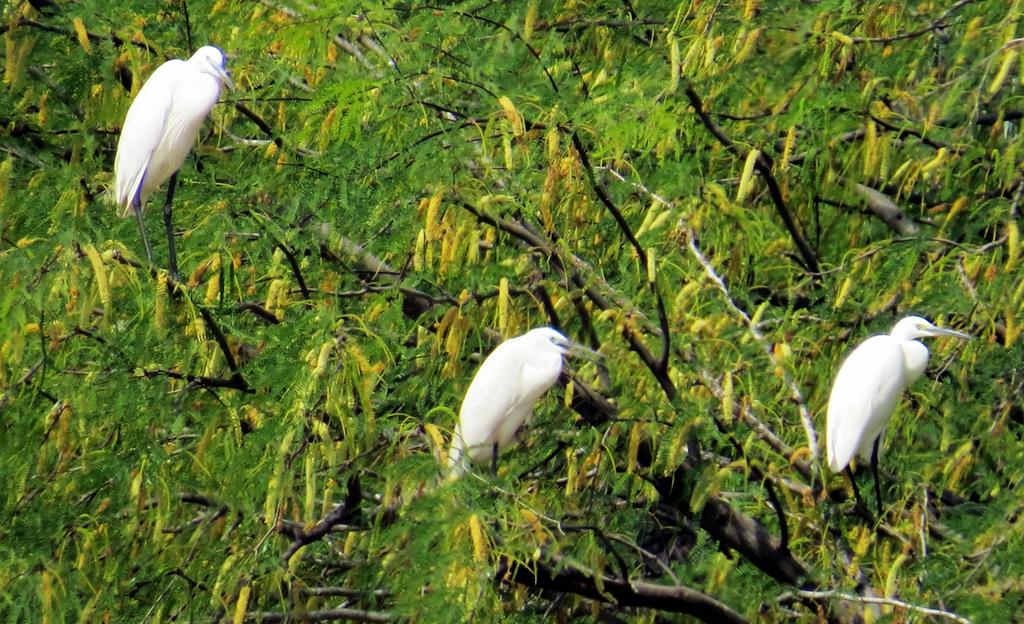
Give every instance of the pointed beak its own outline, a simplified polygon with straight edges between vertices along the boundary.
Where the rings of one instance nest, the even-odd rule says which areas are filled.
[[[222,68],[217,68],[217,72],[222,81],[231,91],[235,90],[234,84],[230,77],[226,69]]]
[[[940,327],[933,327],[931,331],[935,336],[948,336],[963,339],[973,339],[972,335],[954,330]]]
[[[603,355],[579,343],[569,340],[559,343],[563,348],[567,349],[567,355],[586,359],[595,362],[599,362],[603,360]]]

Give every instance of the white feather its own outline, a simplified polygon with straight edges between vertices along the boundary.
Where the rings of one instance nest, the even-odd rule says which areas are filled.
[[[133,204],[144,205],[150,194],[170,178],[181,166],[194,144],[202,124],[219,97],[221,86],[228,78],[223,68],[223,55],[215,48],[208,46],[200,49],[188,61],[170,60],[158,67],[144,84],[130,106],[120,135],[115,162],[114,196],[121,216],[133,214]]]
[[[557,380],[562,370],[564,348],[552,343],[552,338],[565,340],[563,336],[548,328],[540,328],[501,343],[485,360],[471,382],[460,409],[460,420],[450,451],[450,465],[457,468],[464,453],[471,461],[484,462],[491,458],[496,444],[499,453],[511,445],[518,430],[530,419],[534,405]]]

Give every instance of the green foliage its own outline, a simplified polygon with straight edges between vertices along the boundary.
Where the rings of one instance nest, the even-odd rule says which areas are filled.
[[[3,9],[4,71],[0,94],[0,277],[0,611],[12,622],[252,620],[259,614],[346,608],[418,621],[546,621],[553,619],[655,621],[666,603],[631,602],[613,587],[617,579],[692,588],[757,621],[875,618],[915,622],[919,612],[830,599],[791,599],[798,587],[782,571],[791,560],[804,568],[803,588],[891,598],[985,622],[1013,621],[1024,599],[1019,487],[1024,475],[1020,251],[1022,72],[1017,38],[1020,2],[621,3],[532,0],[517,3],[203,2],[175,2],[58,2],[52,14],[16,0]],[[165,272],[145,269],[135,219],[119,219],[106,198],[121,121],[133,95],[158,64],[209,41],[227,51],[237,92],[225,92],[180,175],[174,206],[183,283],[176,293]],[[930,372],[909,391],[888,430],[882,464],[887,514],[878,532],[854,515],[846,481],[828,473],[804,426],[803,413],[823,439],[824,408],[835,369],[853,344],[911,311],[975,333],[972,342],[933,341]],[[497,475],[483,467],[453,483],[443,466],[459,403],[479,360],[499,339],[554,322],[604,353],[608,370],[577,363],[572,383],[548,393],[520,445],[501,456]],[[918,226],[915,233],[893,231],[857,185],[877,190]],[[158,266],[166,261],[157,192],[145,214]],[[340,503],[350,514],[298,547]],[[751,535],[770,541],[777,558],[757,559]],[[787,526],[780,526],[765,480],[780,498]],[[663,371],[662,322],[671,336]],[[756,528],[730,543],[742,520]]]

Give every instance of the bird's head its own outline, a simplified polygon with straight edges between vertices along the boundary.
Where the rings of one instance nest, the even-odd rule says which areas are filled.
[[[533,347],[539,351],[548,352],[555,352],[561,355],[580,356],[588,359],[597,360],[602,357],[599,353],[569,339],[555,329],[548,327],[539,327],[528,332],[523,336],[528,338]]]
[[[226,68],[226,58],[223,52],[218,48],[214,46],[203,46],[196,51],[190,59],[190,61],[195,63],[199,66],[201,70],[211,75],[223,84],[233,90],[234,86]]]
[[[971,339],[971,335],[961,332],[936,326],[924,318],[917,316],[907,316],[896,323],[889,335],[900,340],[912,340],[925,337],[948,336],[964,339]]]

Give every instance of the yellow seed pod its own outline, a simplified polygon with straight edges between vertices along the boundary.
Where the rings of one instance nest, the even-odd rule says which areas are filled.
[[[96,281],[100,299],[103,304],[105,311],[105,318],[108,318],[112,312],[112,295],[109,284],[107,269],[95,247],[90,243],[81,246],[86,255],[93,269]]]
[[[948,154],[948,148],[942,147],[937,152],[935,156],[921,167],[920,171],[922,174],[926,174],[934,170],[943,164]]]
[[[796,125],[791,125],[787,133],[784,145],[783,152],[779,167],[780,171],[784,171],[788,169],[795,145],[796,137]]]
[[[154,295],[154,305],[153,324],[155,329],[162,331],[166,325],[166,315],[168,295],[167,294],[167,287],[168,275],[166,271],[160,270],[157,275],[156,284],[156,289]]]
[[[484,563],[487,558],[487,544],[482,525],[477,514],[472,514],[469,519],[469,528],[473,544],[474,558],[477,563]]]
[[[247,610],[247,606],[251,591],[251,584],[244,584],[239,593],[238,598],[236,602],[235,609],[233,616],[233,624],[243,624]]]
[[[837,309],[842,306],[847,298],[852,287],[852,281],[850,277],[845,277],[841,284],[833,304],[833,309]]]
[[[987,91],[990,96],[995,94],[1001,89],[1009,74],[1018,55],[1018,50],[1015,48],[1007,48],[1004,52],[1003,60],[997,73],[988,87]]]
[[[866,178],[872,176],[877,162],[877,148],[878,144],[877,137],[877,126],[873,120],[869,120],[866,125],[865,132],[865,138],[863,144],[863,174]]]
[[[220,292],[221,277],[219,272],[213,274],[211,278],[207,283],[204,299],[204,304],[210,304],[218,299]]]
[[[547,533],[544,531],[538,515],[532,511],[527,509],[521,509],[520,514],[523,519],[532,530],[533,530],[535,538],[539,544],[543,544],[547,538]]]
[[[511,99],[505,96],[501,96],[497,99],[512,127],[513,135],[519,137],[525,134],[525,123]]]
[[[1005,267],[1005,271],[1011,271],[1015,266],[1020,254],[1020,234],[1018,224],[1016,220],[1011,220],[1007,222],[1007,257]]]
[[[744,62],[748,58],[749,58],[756,48],[756,44],[764,30],[760,28],[755,28],[745,35],[743,40],[743,44],[739,51],[734,58],[734,63],[737,64]]]
[[[438,217],[438,210],[441,204],[442,195],[439,191],[431,197],[427,206],[425,221],[426,235],[427,243],[436,240],[441,235],[441,223]]]
[[[736,203],[743,203],[753,187],[753,176],[756,163],[760,155],[759,150],[751,149],[747,155],[736,196]]]
[[[746,0],[743,13],[744,20],[752,20],[758,8],[759,0]]]
[[[733,393],[733,380],[731,371],[727,371],[723,376],[722,387],[722,396],[721,400],[722,418],[725,423],[731,423],[733,419],[734,400]]]
[[[432,423],[425,423],[424,428],[433,445],[433,453],[437,462],[443,462],[444,450],[446,447],[443,436],[439,428]]]
[[[499,282],[497,309],[498,323],[499,330],[503,337],[508,337],[509,313],[510,302],[509,285],[508,279],[503,277]]]
[[[413,259],[414,270],[421,271],[424,269],[425,263],[426,231],[421,228],[417,236]]]
[[[536,22],[538,11],[537,0],[531,0],[528,6],[524,21],[522,36],[524,41],[530,41]]]
[[[82,19],[77,17],[75,17],[72,22],[76,37],[80,45],[87,54],[92,54],[92,47],[87,30]]]
[[[640,422],[636,422],[631,426],[627,455],[627,462],[626,467],[627,473],[631,474],[635,471],[640,443],[642,438],[642,428]]]
[[[678,88],[679,83],[680,55],[679,42],[670,32],[669,39],[670,56],[669,54],[670,66],[669,70],[670,72],[669,85],[667,91],[669,93],[674,93]]]
[[[324,374],[329,361],[329,358],[335,346],[335,341],[331,340],[321,345],[312,374],[314,377],[318,377]]]

